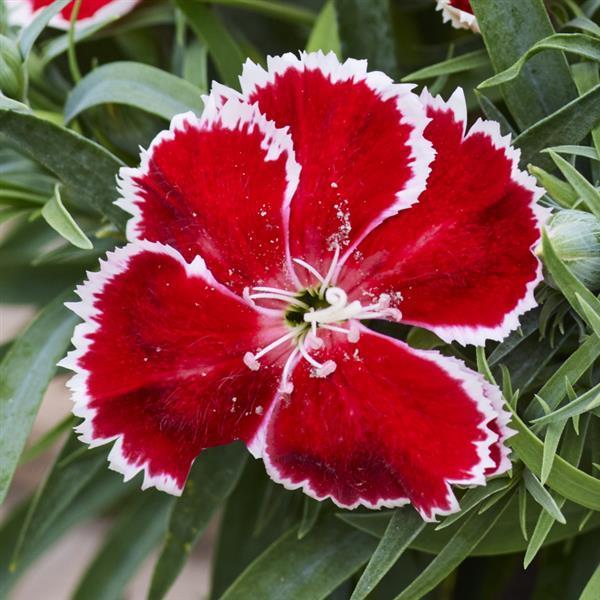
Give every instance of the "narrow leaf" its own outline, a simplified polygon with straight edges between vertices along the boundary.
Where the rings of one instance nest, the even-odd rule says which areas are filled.
[[[314,52],[320,50],[325,53],[332,51],[339,57],[341,57],[341,43],[339,37],[337,18],[334,0],[328,0],[324,5],[315,23],[310,35],[306,48],[307,52]]]
[[[18,42],[19,48],[24,59],[27,59],[32,48],[36,40],[51,20],[63,10],[73,0],[57,0],[39,12],[31,22],[21,30]]]
[[[66,124],[86,109],[106,103],[124,104],[150,113],[169,120],[177,114],[190,111],[200,114],[203,109],[201,94],[206,90],[200,90],[195,86],[182,79],[155,67],[135,62],[112,62],[96,69],[81,80],[71,92],[64,109]]]
[[[58,177],[69,191],[71,197],[76,198],[89,207],[94,209],[120,227],[124,227],[127,218],[125,213],[113,204],[117,197],[115,178],[122,163],[104,148],[72,131],[65,129],[33,115],[0,110],[0,133],[17,144],[21,152],[35,160]]]
[[[540,41],[535,44],[516,62],[511,67],[480,84],[478,89],[488,88],[507,83],[518,77],[528,60],[537,54],[545,50],[562,50],[593,61],[600,61],[600,40],[584,34],[555,34]]]
[[[195,544],[213,516],[236,485],[247,457],[247,451],[237,443],[227,446],[208,449],[202,452],[194,464],[182,495],[173,508],[164,545],[154,570],[149,596],[149,600],[156,600],[164,597],[182,569]]]
[[[507,502],[497,511],[488,511],[482,515],[471,514],[452,538],[436,556],[422,573],[406,588],[394,600],[412,600],[422,597],[437,586],[444,579],[472,552],[492,528],[505,511],[509,503]]]
[[[64,206],[62,202],[60,191],[60,184],[56,184],[53,195],[43,207],[41,213],[48,224],[64,238],[76,247],[85,250],[93,249],[93,245]]]
[[[405,82],[416,81],[473,70],[490,65],[488,54],[485,50],[478,50],[473,52],[467,53],[424,68],[409,74],[401,79]]]
[[[526,164],[535,160],[539,152],[551,146],[563,144],[579,144],[596,125],[600,117],[600,85],[597,85],[588,92],[558,109],[556,112],[539,121],[523,132],[514,140],[514,144],[522,150],[522,163]]]
[[[66,294],[59,297],[46,307],[24,333],[14,341],[0,364],[0,423],[11,425],[0,427],[0,503],[4,499],[27,438],[31,429],[44,393],[56,370],[56,364],[64,355],[69,344],[77,318],[63,306],[64,301],[71,296]]]
[[[238,77],[241,73],[242,64],[244,60],[244,55],[240,48],[214,12],[212,8],[194,0],[175,0],[175,4],[182,11],[194,32],[209,51],[224,84],[235,88],[239,87]]]
[[[298,538],[301,539],[307,535],[311,531],[318,519],[323,503],[306,496],[305,495],[304,500],[302,519],[298,531]]]
[[[296,527],[287,532],[251,564],[222,596],[220,600],[246,600],[250,598],[259,598],[263,600],[280,600],[284,598],[304,598],[312,600],[320,600],[325,598],[343,582],[365,564],[377,546],[377,540],[370,536],[346,525],[331,515],[320,520],[316,527],[302,540],[298,540]]]
[[[123,592],[142,563],[159,542],[166,529],[168,513],[174,500],[171,496],[158,492],[146,492],[137,493],[137,498],[119,518],[85,572],[72,596],[72,600],[112,600],[123,597]]]
[[[402,554],[425,526],[425,521],[411,508],[403,508],[395,511],[383,536],[360,579],[352,595],[350,600],[362,600],[366,598],[389,571],[396,563]]]

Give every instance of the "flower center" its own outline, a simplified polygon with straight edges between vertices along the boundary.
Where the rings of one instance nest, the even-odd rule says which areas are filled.
[[[347,336],[348,342],[357,343],[361,334],[358,325],[360,320],[387,318],[398,321],[402,316],[397,308],[391,306],[391,297],[388,293],[380,295],[377,302],[364,306],[359,300],[349,301],[347,293],[341,288],[334,285],[338,275],[340,253],[339,246],[336,246],[329,270],[324,277],[316,269],[301,259],[293,259],[294,263],[305,269],[317,279],[319,286],[295,291],[260,286],[244,290],[244,298],[257,309],[270,315],[283,315],[289,331],[266,347],[260,349],[255,353],[247,352],[244,357],[244,363],[252,370],[258,370],[261,366],[259,359],[287,343],[293,348],[284,365],[282,391],[290,393],[293,385],[289,382],[289,376],[296,359],[300,357],[308,362],[313,368],[312,375],[316,377],[326,377],[335,371],[337,366],[331,359],[321,363],[311,355],[311,351],[321,349],[324,344],[318,333],[324,330]],[[285,305],[283,309],[260,306],[258,302],[280,302]]]

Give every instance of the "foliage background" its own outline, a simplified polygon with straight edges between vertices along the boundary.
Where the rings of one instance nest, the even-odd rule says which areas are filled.
[[[450,599],[545,598],[590,600],[600,598],[600,479],[600,380],[594,366],[600,354],[599,254],[600,179],[600,28],[596,21],[600,0],[471,0],[484,35],[459,32],[443,24],[432,0],[217,0],[147,1],[126,17],[74,34],[47,30],[48,11],[21,31],[8,28],[2,12],[0,60],[0,221],[5,222],[0,243],[0,303],[35,304],[40,313],[23,333],[0,347],[0,501],[5,497],[16,469],[61,442],[62,449],[36,493],[9,513],[0,527],[0,596],[8,596],[12,587],[68,530],[102,514],[112,520],[112,529],[71,595],[76,599],[119,599],[147,555],[159,551],[147,597],[153,600],[164,598],[209,523],[220,518],[210,598]],[[304,48],[332,50],[344,57],[369,58],[370,67],[448,95],[458,84],[466,89],[472,119],[483,115],[499,121],[522,151],[523,163],[547,190],[544,202],[573,223],[562,237],[550,227],[542,248],[547,277],[538,294],[542,306],[523,318],[521,329],[501,344],[477,350],[444,345],[423,330],[395,327],[389,332],[420,348],[439,347],[499,382],[514,413],[513,473],[480,489],[463,492],[463,511],[436,525],[424,525],[410,508],[393,511],[341,511],[328,502],[321,504],[272,484],[238,444],[205,452],[196,463],[182,499],[140,490],[137,479],[127,484],[106,469],[106,448],[87,450],[69,432],[75,421],[70,415],[33,446],[25,444],[46,389],[68,347],[76,318],[63,307],[74,286],[107,250],[122,243],[125,215],[111,203],[116,199],[115,175],[121,165],[138,163],[138,145],[146,146],[176,112],[202,110],[201,97],[213,78],[235,87],[245,57],[264,63],[266,55]],[[70,0],[59,0],[49,11],[58,10]]]

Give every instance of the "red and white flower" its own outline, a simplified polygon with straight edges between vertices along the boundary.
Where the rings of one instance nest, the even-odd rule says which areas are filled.
[[[130,12],[142,0],[82,0],[78,14],[76,24],[77,28],[84,28],[113,18],[120,17]],[[9,24],[23,26],[29,24],[38,11],[52,4],[56,0],[8,0],[7,4]],[[71,2],[55,17],[50,22],[51,26],[60,29],[69,29],[74,3]]]
[[[454,28],[470,29],[476,33],[480,32],[479,26],[471,5],[470,0],[437,0],[437,9],[442,11],[444,22],[451,22]]]
[[[112,253],[77,291],[82,300],[70,307],[85,320],[75,329],[74,350],[62,364],[77,372],[71,382],[82,440],[92,446],[116,441],[110,454],[111,467],[129,478],[144,470],[144,483],[178,495],[196,456],[205,448],[242,439],[275,481],[345,507],[395,507],[411,502],[427,521],[459,509],[451,485],[485,485],[486,478],[511,468],[505,441],[511,433],[499,390],[458,360],[433,351],[422,351],[365,327],[364,322],[375,319],[426,326],[445,340],[474,345],[501,339],[518,326],[518,316],[535,306],[533,291],[541,276],[540,263],[532,251],[540,236],[539,188],[518,167],[518,155],[493,122],[479,121],[467,132],[465,99],[459,89],[447,103],[424,92],[421,99],[380,72],[367,72],[366,61],[349,60],[341,65],[332,53],[270,58],[267,70],[248,61],[241,78],[242,94],[215,83],[202,115],[180,114],[143,154],[141,168],[121,170],[119,205],[132,215],[127,231],[129,245]]]

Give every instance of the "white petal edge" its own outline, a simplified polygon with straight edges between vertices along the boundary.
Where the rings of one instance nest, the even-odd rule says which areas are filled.
[[[84,421],[74,429],[79,435],[79,440],[91,448],[115,442],[109,454],[109,468],[124,475],[124,480],[128,481],[143,470],[144,474],[142,489],[153,487],[174,495],[180,495],[183,489],[177,484],[176,480],[166,473],[150,475],[148,461],[133,463],[124,456],[122,448],[124,433],[106,438],[95,436],[93,428],[93,420],[97,411],[90,406],[91,398],[88,391],[88,380],[90,372],[80,366],[80,361],[87,353],[91,344],[90,337],[100,329],[100,312],[96,305],[96,301],[101,295],[106,285],[119,275],[127,270],[131,259],[139,254],[147,252],[171,257],[183,266],[188,276],[201,278],[210,285],[217,288],[224,294],[243,302],[239,297],[216,281],[199,255],[190,264],[173,248],[156,242],[140,241],[107,253],[105,260],[100,260],[100,270],[87,273],[87,280],[76,288],[75,292],[80,298],[81,302],[64,303],[69,309],[84,320],[75,327],[72,341],[74,348],[58,365],[71,370],[76,374],[66,383],[71,391],[74,404],[73,413]]]
[[[540,240],[542,228],[550,216],[550,210],[538,204],[538,200],[544,196],[544,190],[538,186],[535,178],[519,168],[521,151],[511,146],[511,135],[503,136],[497,122],[479,119],[467,132],[467,108],[463,89],[458,87],[449,100],[445,101],[439,96],[433,97],[426,88],[422,91],[421,100],[425,106],[440,111],[452,112],[457,123],[463,123],[464,139],[481,134],[489,139],[494,148],[503,151],[507,159],[511,164],[511,179],[531,194],[530,209],[536,222],[539,236],[530,249],[533,255]],[[422,322],[411,322],[411,324],[423,327],[432,331],[447,343],[456,342],[462,345],[471,345],[484,346],[487,340],[501,341],[519,327],[519,318],[538,305],[534,296],[535,289],[543,278],[541,261],[537,258],[537,268],[534,276],[527,284],[524,294],[511,311],[507,313],[499,324],[493,327],[457,326],[435,326]]]
[[[158,134],[146,150],[141,149],[141,165],[135,168],[125,167],[120,169],[117,184],[121,197],[114,203],[132,216],[127,223],[126,233],[128,241],[133,242],[143,239],[140,229],[142,218],[141,206],[144,202],[135,180],[149,175],[150,166],[154,152],[162,143],[175,140],[178,134],[190,127],[206,132],[218,124],[231,131],[239,129],[243,125],[247,125],[250,132],[257,128],[263,134],[262,149],[266,151],[265,161],[277,161],[284,152],[287,156],[286,163],[286,188],[282,204],[282,212],[286,242],[285,246],[289,249],[288,245],[290,205],[298,185],[301,168],[297,162],[291,137],[286,130],[277,128],[273,122],[266,119],[260,112],[257,106],[252,106],[244,102],[239,94],[233,90],[220,84],[214,83],[210,94],[203,96],[205,108],[199,117],[192,112],[182,113],[173,117],[169,129]],[[295,273],[289,252],[287,258],[290,274]]]
[[[319,71],[333,83],[344,81],[364,82],[374,93],[384,101],[395,98],[397,111],[401,117],[400,123],[413,126],[408,143],[411,149],[410,164],[413,171],[413,176],[403,189],[397,193],[394,205],[384,211],[367,227],[365,231],[346,251],[340,260],[340,268],[348,257],[365,237],[386,219],[415,204],[426,186],[435,154],[432,144],[424,137],[424,131],[430,121],[427,117],[417,95],[413,93],[414,84],[397,84],[381,71],[367,71],[368,65],[366,60],[347,59],[342,64],[334,53],[310,52],[300,52],[298,56],[292,53],[267,57],[267,70],[249,59],[245,62],[240,80],[242,94],[248,100],[257,89],[263,88],[274,83],[276,78],[292,68],[298,71]]]
[[[486,381],[482,375],[470,369],[461,361],[453,357],[447,357],[436,351],[417,350],[396,339],[377,333],[361,325],[361,335],[373,335],[395,344],[427,361],[435,363],[453,379],[461,384],[464,391],[474,402],[482,418],[478,427],[484,434],[484,439],[474,443],[479,461],[464,478],[456,479],[444,479],[447,491],[446,501],[449,508],[434,507],[428,512],[415,507],[425,522],[437,522],[437,517],[444,516],[460,511],[460,506],[451,486],[458,485],[467,487],[484,486],[489,476],[484,475],[487,470],[495,465],[490,456],[490,447],[499,441],[498,435],[491,430],[489,425],[492,421],[506,418],[496,410],[498,399],[502,406],[502,396],[497,388]],[[340,508],[351,510],[361,506],[371,509],[395,508],[411,504],[410,498],[382,499],[375,503],[362,498],[352,504],[344,504],[330,494],[320,495],[315,491],[308,478],[296,483],[282,474],[270,459],[266,434],[276,405],[279,400],[273,403],[263,422],[260,430],[249,449],[255,458],[262,458],[267,472],[272,480],[290,490],[301,489],[306,495],[319,501],[329,499]]]
[[[452,26],[457,29],[469,29],[476,33],[480,33],[480,29],[475,15],[457,8],[450,5],[450,0],[437,0],[437,4],[436,9],[443,12],[442,13],[444,23],[451,22]]]
[[[500,431],[500,435],[497,443],[500,443],[500,461],[495,470],[486,474],[488,478],[501,476],[511,470],[512,464],[510,459],[511,451],[510,447],[506,445],[506,441],[518,433],[518,432],[510,428],[511,414],[505,407],[505,401],[498,387],[485,381],[484,386],[485,394],[489,399],[497,415],[496,424]]]
[[[114,0],[100,9],[92,16],[77,20],[76,25],[76,29],[78,30],[101,23],[104,21],[108,22],[113,19],[121,17],[133,10],[142,0]],[[42,7],[34,11],[28,0],[17,0],[13,1],[9,0],[6,4],[9,24],[12,25],[22,27],[27,25],[46,7]],[[66,19],[59,14],[50,21],[49,25],[57,29],[66,30],[70,29],[70,20]]]

